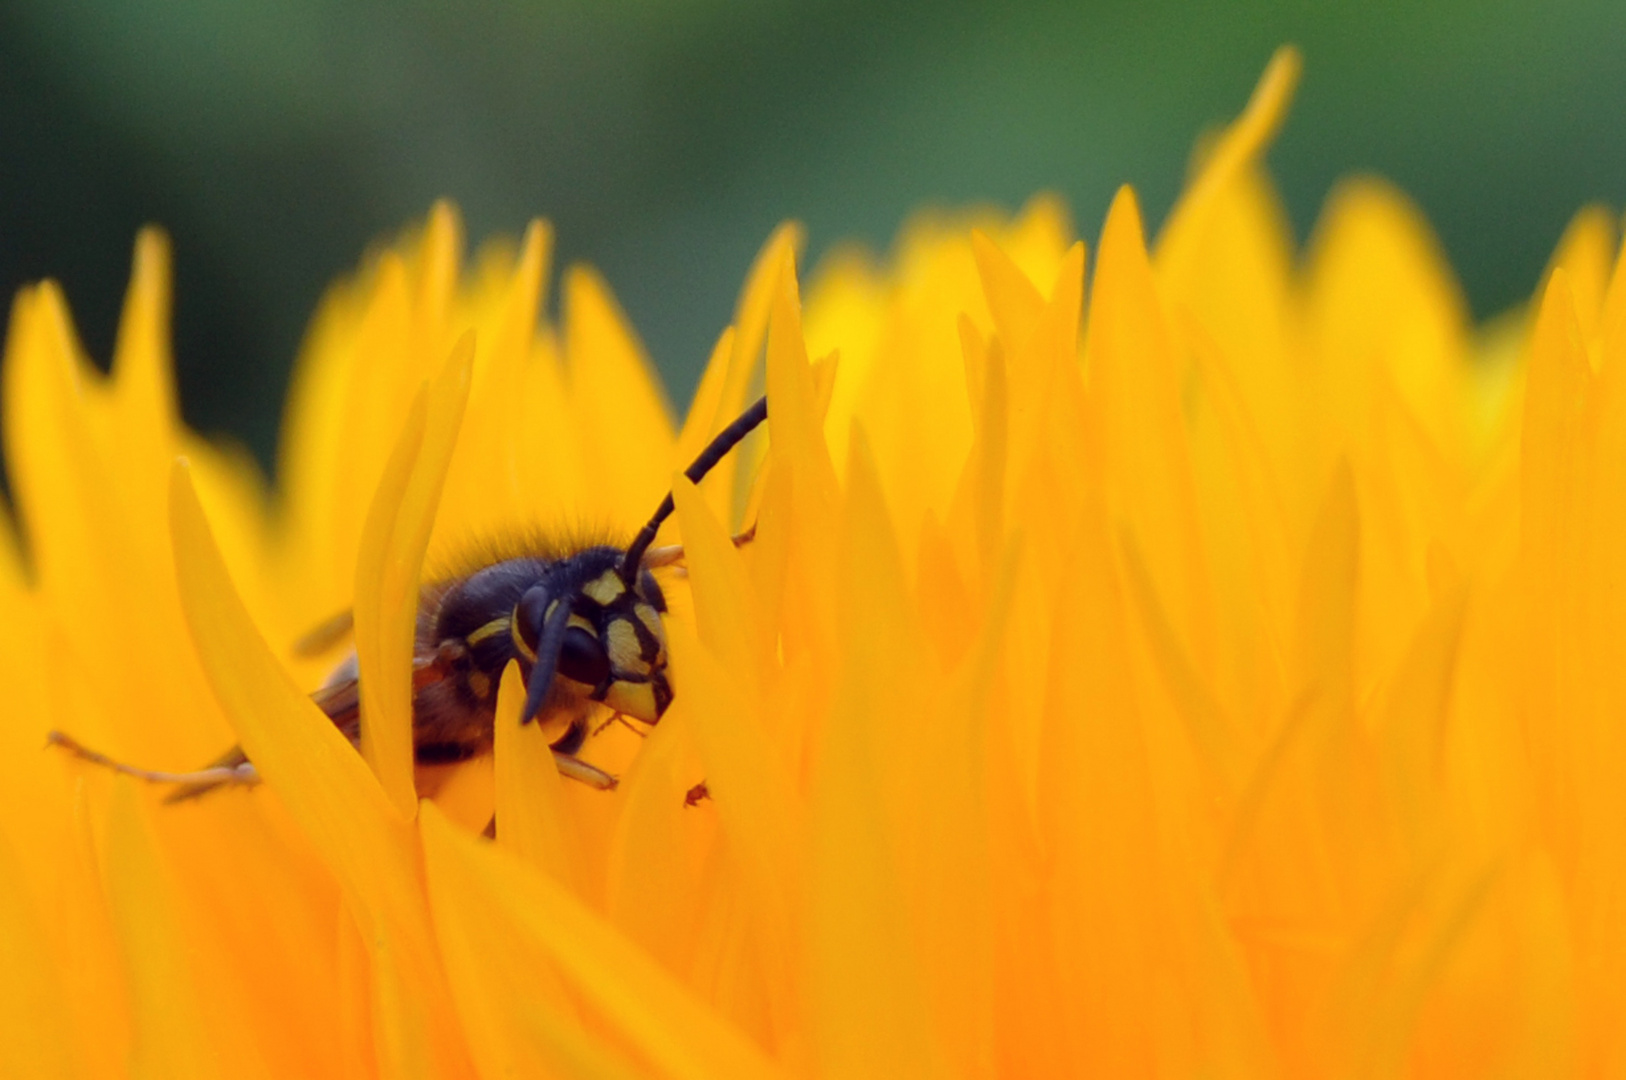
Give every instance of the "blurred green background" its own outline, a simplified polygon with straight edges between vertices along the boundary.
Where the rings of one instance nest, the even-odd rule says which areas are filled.
[[[1354,171],[1380,172],[1409,192],[1431,218],[1481,317],[1526,297],[1570,214],[1586,200],[1626,201],[1626,6],[1618,3],[1294,3],[986,4],[963,2],[675,0],[625,4],[475,3],[408,6],[363,0],[6,0],[0,3],[0,290],[49,275],[64,282],[89,351],[108,356],[136,227],[158,221],[174,236],[177,272],[176,346],[186,418],[204,430],[233,432],[269,462],[288,367],[316,298],[374,239],[394,231],[446,194],[462,207],[470,236],[519,231],[534,214],[556,222],[559,261],[587,260],[604,271],[682,405],[758,245],[787,216],[808,223],[812,258],[835,240],[856,236],[884,249],[901,220],[921,205],[990,201],[1014,208],[1039,188],[1064,194],[1084,235],[1094,237],[1114,187],[1133,182],[1155,224],[1175,197],[1194,136],[1235,114],[1276,44],[1299,42],[1307,70],[1290,122],[1270,158],[1302,240],[1335,178]]]

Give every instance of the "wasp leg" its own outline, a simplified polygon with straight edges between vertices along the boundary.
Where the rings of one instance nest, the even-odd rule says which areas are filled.
[[[576,717],[562,735],[551,744],[553,750],[558,754],[573,756],[580,750],[588,735],[588,728],[584,717]]]
[[[617,785],[618,781],[616,777],[574,756],[554,749],[554,759],[561,774],[598,790],[613,790]]]
[[[420,743],[415,748],[415,764],[423,766],[445,765],[459,763],[477,756],[482,751],[482,745],[477,742],[439,742],[437,743]]]
[[[84,746],[64,732],[52,730],[48,735],[47,742],[91,763],[146,782],[180,786],[180,790],[171,795],[171,801],[188,798],[222,785],[252,785],[260,782],[257,771],[251,762],[240,760],[196,770],[178,772],[146,769],[126,764]]]
[[[683,545],[669,545],[650,549],[645,554],[642,564],[644,569],[658,569],[682,561],[684,554]]]
[[[641,738],[647,737],[649,731],[619,711],[612,711],[611,715],[591,731],[591,736],[595,738],[614,724],[618,723],[625,727],[634,734]]]
[[[586,762],[575,756],[588,737],[588,724],[585,716],[577,716],[565,731],[551,746],[556,764],[561,774],[598,790],[610,790],[616,787],[618,781],[616,777]]]
[[[645,554],[642,564],[644,569],[656,569],[682,562],[684,558],[684,549],[682,544],[651,548]],[[745,546],[754,540],[758,525],[754,521],[750,526],[732,538],[732,543],[736,548]]]

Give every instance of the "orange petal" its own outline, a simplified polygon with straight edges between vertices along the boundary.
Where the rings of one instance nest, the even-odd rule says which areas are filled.
[[[1145,251],[1138,204],[1127,187],[1115,198],[1104,228],[1090,307],[1086,346],[1091,394],[1102,418],[1114,509],[1129,521],[1143,547],[1147,566],[1199,671],[1208,669],[1214,650],[1214,633],[1191,459],[1190,436],[1181,408],[1180,375],[1160,296]]]
[[[65,1076],[83,1074],[86,1064],[80,1060],[79,1043],[55,959],[51,956],[44,925],[28,900],[23,872],[8,844],[0,842],[0,956],[5,957],[6,977],[0,984],[0,1071],[13,1076]]]
[[[361,749],[399,813],[410,820],[418,801],[414,785],[413,663],[422,567],[447,469],[455,447],[468,392],[474,345],[472,334],[464,334],[437,380],[423,389],[411,412],[371,503],[363,533],[356,574],[355,643],[361,682]]]
[[[534,866],[578,891],[582,888],[582,861],[580,852],[574,850],[575,835],[567,826],[569,819],[560,787],[561,781],[547,734],[540,723],[520,724],[526,689],[513,660],[502,675],[496,707],[495,758],[497,842]]]
[[[183,924],[197,919],[165,876],[145,816],[149,811],[136,801],[132,782],[120,777],[115,784],[106,835],[109,902],[131,977],[131,1005],[134,1023],[132,1066],[134,1073],[183,1077],[216,1077],[227,1071],[246,1076],[269,1076],[265,1064],[234,1025],[243,1020],[242,1001],[230,999],[223,986],[201,984]]]
[[[268,785],[273,787],[340,883],[361,924],[373,960],[376,1051],[383,1071],[395,1074],[459,1075],[468,1071],[461,1033],[457,1031],[429,923],[411,826],[396,811],[361,757],[321,712],[289,679],[241,605],[216,547],[182,461],[173,472],[171,512],[181,597],[203,665],[244,749]]]
[[[660,500],[666,470],[653,467],[659,462],[674,463],[676,442],[670,410],[653,367],[602,277],[585,267],[573,267],[565,274],[563,288],[565,347],[574,403],[583,418],[582,437],[590,447],[598,479],[605,491],[613,493],[615,505],[603,507],[626,521]]]
[[[1186,247],[1198,241],[1197,234],[1209,224],[1207,219],[1221,193],[1264,151],[1284,122],[1303,64],[1297,48],[1283,45],[1273,54],[1241,116],[1224,130],[1196,178],[1173,209],[1158,244],[1160,260],[1165,258],[1165,250]]]
[[[666,1076],[694,1078],[772,1076],[777,1072],[760,1052],[560,885],[538,873],[502,849],[457,832],[430,803],[419,816],[419,827],[437,919],[452,923],[447,933],[468,946],[486,983],[486,1001],[506,1004],[498,1038],[508,1060],[568,1059],[622,1069],[611,1055],[576,1038],[544,1010],[527,1008],[532,973],[545,966],[556,971],[595,1015],[651,1068]]]
[[[994,319],[995,327],[1009,352],[1023,346],[1038,320],[1044,301],[1038,290],[1009,257],[980,230],[972,230],[971,239],[984,296]]]

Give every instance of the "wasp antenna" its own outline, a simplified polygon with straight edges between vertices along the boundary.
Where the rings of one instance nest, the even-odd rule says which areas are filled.
[[[538,715],[546,699],[552,684],[571,615],[570,597],[566,595],[557,598],[546,608],[537,642],[536,655],[527,689],[527,698],[521,723],[528,723]]]
[[[693,483],[698,483],[729,452],[752,431],[766,420],[768,413],[768,398],[764,396],[758,400],[712,440],[685,471],[684,475]],[[653,542],[661,525],[673,512],[675,503],[669,493],[626,551],[618,576],[631,588],[635,582],[644,553]]]

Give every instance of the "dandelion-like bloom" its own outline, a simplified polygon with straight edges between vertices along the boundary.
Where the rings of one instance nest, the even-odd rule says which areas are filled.
[[[143,235],[110,378],[85,363],[54,285],[25,290],[13,308],[4,361],[4,423],[20,540],[0,550],[8,710],[0,727],[0,1057],[7,1075],[1111,1076],[1616,1075],[1626,1067],[1618,1025],[1626,973],[1626,775],[1626,287],[1606,214],[1578,216],[1529,310],[1476,330],[1422,222],[1396,192],[1365,180],[1334,195],[1306,259],[1298,263],[1258,159],[1285,109],[1297,62],[1283,53],[1238,121],[1215,140],[1154,246],[1127,190],[1107,213],[1086,300],[1085,250],[1051,201],[1008,219],[918,221],[885,266],[856,253],[831,257],[800,300],[789,228],[765,246],[680,431],[600,280],[567,272],[559,321],[538,320],[549,246],[545,227],[460,269],[456,221],[444,208],[323,303],[297,373],[277,491],[266,492],[242,456],[183,431],[169,389],[167,249]],[[623,544],[670,488],[685,566],[664,572],[676,703],[645,740],[610,726],[583,753],[623,780],[610,794],[562,780],[512,678],[501,687],[494,754],[417,789],[411,747],[412,623],[419,588],[504,537],[595,528]],[[51,728],[140,765],[187,769],[240,742],[265,782],[174,807],[138,783],[41,748]],[[296,656],[293,641],[352,607],[365,711],[360,755],[307,697],[339,659]],[[695,487],[675,474],[763,381],[773,407],[768,432]]]

